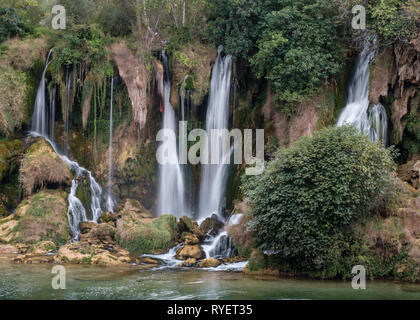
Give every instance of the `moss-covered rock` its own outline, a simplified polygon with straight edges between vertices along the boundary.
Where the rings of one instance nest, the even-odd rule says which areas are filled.
[[[175,245],[177,237],[177,222],[175,217],[170,215],[164,215],[154,219],[136,200],[127,201],[123,210],[117,214],[119,218],[116,223],[117,227],[116,237],[118,244],[127,249],[133,254],[154,253],[168,250]]]
[[[68,206],[67,201],[67,193],[60,191],[54,191],[42,191],[36,194],[30,196],[23,200],[16,210],[15,218],[16,224],[14,231],[15,232],[14,241],[21,243],[36,243],[42,241],[51,241],[60,246],[70,240],[70,232],[68,224],[67,211]]]
[[[20,170],[20,178],[26,194],[30,195],[33,191],[39,187],[44,187],[60,185],[70,186],[71,184],[72,175],[68,166],[55,152],[51,145],[44,139],[40,138],[27,149],[24,156]]]
[[[9,176],[18,168],[19,164],[19,156],[22,151],[24,147],[24,143],[20,140],[15,140],[9,141],[0,141],[0,181]]]

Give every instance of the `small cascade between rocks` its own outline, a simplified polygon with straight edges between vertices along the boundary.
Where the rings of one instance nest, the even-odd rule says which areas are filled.
[[[218,55],[212,73],[210,89],[210,94],[206,119],[206,129],[209,139],[208,159],[207,164],[202,164],[199,206],[199,218],[204,219],[214,214],[223,215],[224,198],[230,165],[224,163],[225,157],[230,155],[223,155],[222,146],[216,150],[211,146],[214,146],[213,141],[218,138],[212,134],[212,129],[228,129],[229,123],[229,102],[231,83],[232,63],[232,59],[231,55],[221,56],[223,48],[221,45],[218,49]],[[211,164],[210,159],[218,159],[218,164]],[[212,156],[212,152],[217,152],[218,154]]]
[[[184,176],[181,164],[180,165],[176,138],[167,151],[167,156],[169,159],[169,164],[160,164],[159,167],[158,204],[157,215],[167,214],[171,214],[179,218],[184,215],[189,215],[189,211],[186,203],[185,184]],[[178,126],[175,111],[170,102],[171,88],[171,84],[169,74],[168,59],[164,50],[161,55],[164,68],[164,107],[162,129],[171,130],[176,137]]]
[[[71,160],[65,155],[58,151],[58,147],[50,137],[51,133],[47,129],[47,123],[52,129],[55,116],[55,102],[51,102],[56,99],[50,99],[50,110],[48,111],[46,107],[45,72],[50,62],[49,59],[51,54],[51,50],[48,55],[45,67],[38,90],[34,111],[30,135],[37,137],[42,137],[51,145],[54,150],[69,167],[74,177],[72,181],[72,185],[68,199],[68,220],[73,240],[77,241],[80,233],[79,222],[97,222],[102,214],[101,203],[102,189],[93,177],[91,172],[84,168],[79,166],[77,162]],[[84,187],[89,184],[90,202],[90,207],[88,212],[77,195],[79,189]],[[66,130],[69,128],[66,123]],[[67,105],[69,107],[69,99]],[[87,192],[82,189],[82,192]]]
[[[363,50],[357,59],[355,69],[349,84],[347,103],[338,120],[337,125],[341,126],[345,124],[352,124],[362,133],[369,135],[371,141],[382,141],[383,145],[388,147],[388,120],[385,108],[379,103],[369,108],[369,75],[370,77],[369,67],[376,55],[376,39],[370,40],[366,38]]]
[[[110,113],[110,119],[109,140],[109,159],[108,180],[108,191],[106,205],[108,211],[114,214],[114,210],[115,202],[112,196],[112,150],[113,128],[113,100],[114,82],[114,78],[112,78],[111,85],[111,92]]]

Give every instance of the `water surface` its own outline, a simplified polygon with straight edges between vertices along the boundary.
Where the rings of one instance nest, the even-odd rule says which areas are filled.
[[[245,275],[240,272],[234,272],[188,269],[174,269],[142,270],[137,266],[117,267],[79,266],[66,266],[67,273],[66,290],[53,290],[51,284],[52,277],[51,270],[54,265],[28,265],[0,264],[0,299],[84,299],[137,299],[141,300],[154,299],[303,299],[409,299],[420,300],[420,285],[387,281],[368,281],[366,290],[353,290],[350,282],[338,281],[305,280],[289,279],[273,279],[265,280]]]

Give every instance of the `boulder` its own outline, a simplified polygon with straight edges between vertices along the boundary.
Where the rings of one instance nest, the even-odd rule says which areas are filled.
[[[82,233],[79,237],[80,241],[98,240],[104,242],[111,242],[115,240],[116,228],[106,223],[101,223],[99,224],[94,224],[92,228],[86,233]]]
[[[57,255],[53,258],[56,263],[84,264],[103,265],[122,265],[131,263],[133,260],[130,256],[129,252],[117,245],[110,243],[106,244],[102,244],[86,242],[81,241],[68,244],[60,248]]]
[[[224,223],[219,220],[217,215],[213,214],[210,218],[206,218],[201,224],[200,226],[201,228],[204,232],[213,236],[217,235],[222,228],[223,230],[224,224]]]
[[[199,267],[202,268],[210,268],[219,266],[221,263],[220,261],[214,258],[207,258],[209,259],[205,259],[201,261],[200,260]]]
[[[17,242],[22,243],[36,243],[42,241],[51,241],[60,246],[70,240],[70,231],[68,223],[67,210],[68,206],[67,199],[67,193],[62,191],[54,190],[45,190],[32,195],[23,200],[16,210],[15,214],[11,223],[14,224],[14,237]],[[0,222],[0,231],[2,227]]]
[[[160,263],[159,261],[150,257],[141,257],[139,260],[140,263],[145,264],[155,265],[159,265]]]
[[[189,258],[194,258],[198,260],[204,257],[204,253],[201,248],[200,245],[196,244],[198,245],[185,245],[179,249],[176,253],[176,258],[179,260],[186,260]]]
[[[190,258],[185,261],[179,264],[179,267],[192,267],[196,264],[197,260],[194,258]]]
[[[105,223],[112,222],[116,220],[115,216],[112,213],[108,212],[104,212],[101,216],[99,220],[100,223]]]
[[[71,185],[72,175],[68,166],[54,150],[50,144],[45,139],[40,138],[26,150],[20,169],[20,179],[26,195],[29,195],[39,187],[48,187],[49,184],[69,186]]]
[[[127,249],[134,255],[139,255],[147,253],[156,253],[164,251],[167,251],[177,243],[177,224],[176,217],[169,215],[163,215],[157,218],[153,218],[148,212],[140,212],[133,210],[129,210],[126,204],[125,209],[118,213],[119,218],[116,223],[117,228],[116,237],[118,244]]]
[[[185,232],[184,232],[181,237],[181,239],[184,243],[186,245],[195,245],[200,243],[200,242],[197,236],[191,233]]]
[[[200,241],[204,240],[206,236],[205,232],[198,226],[197,222],[193,222],[189,217],[185,216],[184,216],[180,218],[178,225],[178,234],[182,235],[185,232],[194,234]]]
[[[81,231],[82,234],[86,234],[90,232],[93,228],[95,228],[97,224],[94,222],[81,222],[79,225],[79,227]]]

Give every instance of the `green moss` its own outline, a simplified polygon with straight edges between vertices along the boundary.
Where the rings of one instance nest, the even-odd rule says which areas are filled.
[[[57,245],[61,245],[67,242],[70,238],[70,232],[67,219],[67,193],[58,191],[42,191],[37,194],[27,198],[22,202],[16,210],[17,216],[19,217],[18,224],[18,230],[19,232],[17,241],[21,243],[36,243],[40,241],[52,241]]]
[[[153,222],[149,222],[143,223],[142,221],[138,221],[136,226],[126,236],[122,237],[121,234],[117,234],[117,240],[120,245],[128,250],[132,254],[138,255],[146,253],[152,253],[158,250],[169,250],[175,243],[177,232],[177,228],[176,217],[169,215],[163,215],[158,218],[153,220]]]

